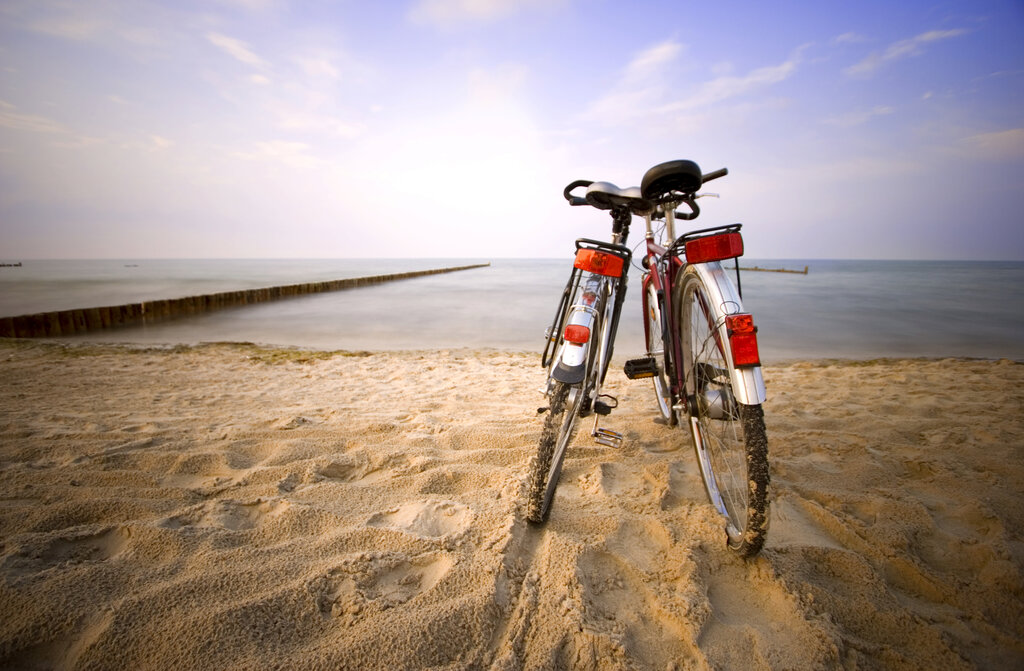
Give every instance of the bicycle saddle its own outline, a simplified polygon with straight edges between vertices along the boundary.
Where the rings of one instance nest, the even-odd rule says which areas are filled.
[[[643,197],[639,187],[630,187],[623,190],[610,182],[594,182],[587,189],[585,196],[586,202],[597,209],[608,210],[618,206],[626,206],[635,214],[642,215],[653,210],[654,206],[650,201]]]
[[[703,175],[700,168],[695,162],[688,160],[676,160],[659,164],[649,169],[645,174],[641,182],[640,190],[644,198],[654,199],[674,191],[693,194],[700,188],[703,182]]]

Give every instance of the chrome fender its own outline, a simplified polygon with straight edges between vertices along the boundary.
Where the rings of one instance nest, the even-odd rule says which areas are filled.
[[[726,315],[743,313],[742,301],[728,275],[719,262],[711,262],[691,265],[699,275],[708,293],[708,299],[718,306],[719,314]],[[757,405],[766,401],[766,391],[760,366],[733,369],[732,378],[733,393],[737,401],[746,405]],[[732,361],[732,353],[726,325],[723,321],[716,325],[727,357]]]
[[[577,344],[562,340],[560,350],[554,360],[554,364],[551,375],[554,379],[569,384],[578,384],[582,382],[585,376],[588,353],[594,339],[592,335],[588,342],[583,344]],[[571,325],[585,326],[592,332],[597,312],[593,307],[577,304],[571,307],[564,323],[561,328]]]

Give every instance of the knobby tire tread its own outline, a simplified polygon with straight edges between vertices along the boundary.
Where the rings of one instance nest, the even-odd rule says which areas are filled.
[[[743,557],[748,558],[757,555],[764,545],[768,523],[768,488],[770,480],[768,460],[768,446],[762,405],[740,405],[740,417],[743,427],[746,449],[747,476],[749,485],[748,498],[747,524],[739,542],[731,546]]]
[[[543,523],[547,517],[550,507],[545,508],[544,503],[551,463],[563,421],[569,387],[563,383],[556,383],[550,397],[550,407],[547,414],[538,447],[538,451],[531,463],[526,517],[531,522],[538,524]]]

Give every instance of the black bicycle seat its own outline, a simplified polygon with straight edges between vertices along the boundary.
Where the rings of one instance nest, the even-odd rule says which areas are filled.
[[[620,206],[626,206],[635,214],[642,215],[652,211],[654,207],[653,203],[643,197],[639,187],[631,187],[622,189],[609,182],[594,182],[587,189],[585,196],[586,202],[597,209],[608,210]]]
[[[703,182],[703,175],[700,168],[695,162],[688,160],[675,160],[656,165],[646,172],[641,182],[640,192],[645,199],[656,199],[671,192],[695,193],[700,188]]]

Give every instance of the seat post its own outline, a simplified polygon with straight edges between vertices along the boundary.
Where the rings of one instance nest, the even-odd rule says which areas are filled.
[[[666,232],[667,237],[666,244],[670,246],[676,239],[675,226],[675,202],[665,203],[665,210]]]
[[[613,219],[612,234],[613,232],[612,242],[615,244],[625,244],[626,239],[628,238],[629,226],[631,222],[632,215],[628,206],[617,206],[612,208],[611,212]]]

